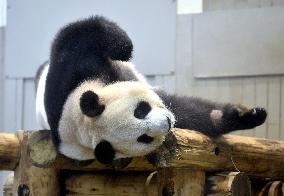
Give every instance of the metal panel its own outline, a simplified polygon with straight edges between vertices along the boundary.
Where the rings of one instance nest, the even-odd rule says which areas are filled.
[[[18,107],[16,103],[17,103],[17,80],[5,80],[4,102],[4,109],[3,113],[4,123],[4,131],[7,132],[14,132],[18,129],[20,129],[20,127],[16,125],[18,115],[17,114],[17,107]]]
[[[256,81],[256,88],[255,86],[256,94],[256,106],[261,106],[268,109],[268,78],[266,77],[262,77],[264,78],[257,78]],[[259,127],[257,127],[255,132],[255,136],[258,137],[264,138],[267,137],[267,127],[268,129],[267,120],[264,124]]]
[[[175,74],[176,82],[175,80],[176,85],[175,89],[177,93],[184,95],[193,95],[193,83],[194,81],[192,71],[192,19],[192,15],[188,14],[186,15],[178,15],[177,20],[177,26],[176,47],[176,61]]]
[[[267,121],[268,125],[268,130],[267,135],[269,139],[279,139],[280,135],[280,92],[281,88],[280,83],[281,85],[281,81],[279,77],[273,77],[268,80],[268,109],[269,113]]]
[[[281,122],[280,127],[280,139],[283,140],[284,140],[284,77],[282,77],[281,80],[281,98],[280,103],[281,101],[280,108],[280,124]]]
[[[22,129],[27,130],[39,130],[40,128],[40,127],[37,123],[36,119],[35,104],[35,91],[34,80],[32,79],[26,79],[24,80],[23,89],[23,112],[23,118],[22,116],[23,121],[22,125]]]
[[[133,61],[141,72],[152,75],[157,74],[170,74],[174,69],[175,32],[176,10],[176,1],[168,0],[157,0],[153,1],[149,0],[140,1],[126,0],[117,1],[113,0],[107,0],[103,1],[95,0],[74,1],[64,0],[57,1],[57,0],[44,1],[32,0],[9,0],[6,46],[6,75],[10,77],[33,77],[39,64],[48,59],[50,46],[52,40],[56,33],[62,25],[78,19],[92,15],[103,15],[115,21],[125,29],[134,42],[134,56]]]
[[[193,17],[193,54],[194,76],[199,77],[211,77],[234,76],[262,75],[279,74],[284,74],[284,25],[284,7],[267,8],[229,11],[218,11],[195,15]]]
[[[3,52],[4,46],[4,30],[6,29],[0,27],[0,130],[3,130],[3,114],[2,116],[3,111],[4,93],[4,61],[4,50]]]

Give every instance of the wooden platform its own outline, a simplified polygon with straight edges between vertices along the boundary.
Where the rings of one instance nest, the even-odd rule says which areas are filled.
[[[173,135],[168,138],[163,146],[146,158],[140,157],[115,161],[112,165],[103,165],[95,161],[91,162],[77,162],[58,154],[50,139],[50,132],[46,131],[20,131],[15,134],[0,134],[0,170],[14,170],[13,195],[23,194],[44,196],[49,195],[147,195],[190,195],[194,196],[203,195],[264,195],[270,191],[270,196],[284,193],[284,186],[282,182],[284,178],[284,141],[278,141],[232,135],[228,135],[217,139],[213,139],[194,131],[178,129],[173,129]]]

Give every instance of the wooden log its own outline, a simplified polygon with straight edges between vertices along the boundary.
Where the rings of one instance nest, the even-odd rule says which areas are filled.
[[[206,182],[206,186],[205,184],[206,189],[205,191],[207,196],[250,196],[251,194],[251,186],[249,178],[245,173],[241,172],[230,172],[228,173],[218,173],[207,177]]]
[[[48,196],[52,195],[57,196],[60,192],[59,188],[58,177],[56,169],[52,168],[39,168],[32,165],[27,154],[27,143],[30,133],[28,132],[18,132],[18,137],[20,141],[21,145],[20,150],[21,148],[20,154],[21,152],[19,163],[15,170],[14,176],[13,193],[14,195],[29,196]]]
[[[268,192],[268,196],[281,196],[283,195],[282,190],[282,182],[280,181],[274,181],[271,185]]]
[[[200,170],[192,170],[184,168],[163,168],[158,170],[158,190],[159,196],[204,196],[204,192],[205,172]]]
[[[81,195],[104,196],[124,196],[128,195],[147,196],[147,195],[152,196],[158,196],[157,189],[157,183],[155,175],[146,188],[145,183],[150,172],[134,172],[130,173],[120,172],[106,172],[81,174],[71,174],[69,170],[67,176],[65,180],[66,189],[64,195],[70,196],[73,195]],[[62,175],[65,176],[64,172]]]
[[[27,150],[28,156],[33,165],[40,167],[47,167],[54,162],[58,154],[54,145],[53,144],[50,131],[48,130],[41,130],[30,134],[30,135],[28,139]]]
[[[245,172],[249,175],[259,177],[280,178],[284,178],[284,141],[269,140],[256,138],[231,135],[227,135],[216,140],[213,140],[204,135],[194,131],[178,129],[174,129],[173,132],[177,141],[177,152],[175,158],[169,161],[166,166],[171,167],[180,168],[185,167],[196,168],[200,170],[213,171],[219,170],[228,171],[234,171],[237,167],[240,171]],[[32,147],[29,149],[38,149],[29,154],[33,154],[30,158],[33,162],[36,165],[44,167],[46,166],[57,169],[94,170],[92,169],[109,169],[113,167],[100,164],[96,161],[88,165],[74,164],[74,162],[61,155],[57,155],[54,162],[54,156],[49,156],[52,151],[56,154],[55,148],[47,145],[52,145],[51,141],[46,143],[47,146],[34,148]],[[122,170],[150,171],[154,171],[155,167],[142,157],[138,157],[133,159],[129,165]],[[6,153],[2,158],[0,152],[0,160],[8,157],[9,163],[13,162],[13,164],[3,165],[1,169],[14,169],[15,165],[18,161],[18,156],[15,150],[14,155],[10,152],[11,156]],[[1,146],[9,151],[10,142],[5,142],[1,143],[2,134],[0,134],[0,140]],[[8,134],[9,139],[15,137]],[[36,157],[40,157],[40,161],[36,160]],[[171,149],[171,144],[166,147]],[[44,151],[45,147],[50,150]],[[42,146],[36,143],[29,142],[37,145]],[[16,143],[15,138],[12,142]],[[49,163],[46,165],[43,163]]]
[[[14,176],[14,172],[12,172],[6,177],[3,187],[3,196],[13,196],[13,188]]]
[[[18,138],[13,134],[3,133],[1,133],[0,136],[0,170],[14,170],[18,162],[20,153],[19,152],[19,146],[20,146]]]

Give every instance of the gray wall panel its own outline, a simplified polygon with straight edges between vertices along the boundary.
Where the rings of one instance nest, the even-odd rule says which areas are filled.
[[[217,11],[194,15],[193,20],[193,60],[194,76],[199,77],[239,76],[258,75],[284,74],[284,24],[284,7],[272,7],[268,8],[228,11]]]
[[[193,50],[192,41],[192,15],[178,15],[177,20],[177,37],[176,60],[175,78],[176,84],[176,92],[179,94],[183,94],[193,96],[198,96],[209,99],[223,102],[242,103],[251,106],[262,106],[268,109],[268,113],[269,115],[267,121],[262,126],[258,127],[254,130],[251,130],[235,132],[234,134],[245,135],[268,138],[279,139],[284,139],[284,92],[284,76],[239,77],[213,78],[195,78],[192,71],[193,68],[191,55]],[[252,66],[257,68],[258,64],[252,64]]]
[[[45,1],[31,0],[9,0],[6,43],[7,41],[6,54],[6,75],[10,77],[33,77],[36,71],[37,66],[49,58],[49,51],[51,42],[56,32],[64,25],[75,20],[97,14],[105,16],[115,21],[125,29],[134,42],[134,56],[133,61],[142,72],[146,74],[170,74],[174,69],[175,32],[176,10],[176,1],[168,0],[157,0],[153,1],[149,0],[140,1],[126,0],[117,1],[111,0],[100,1],[96,0],[73,1],[65,0],[56,1],[56,0]]]

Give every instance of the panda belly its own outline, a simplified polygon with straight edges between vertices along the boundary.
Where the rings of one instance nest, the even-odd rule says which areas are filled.
[[[46,78],[48,73],[49,67],[49,65],[46,65],[43,70],[41,75],[40,76],[37,89],[36,92],[36,117],[37,121],[41,128],[46,129],[50,129],[49,122],[48,124],[47,118],[44,101],[45,88],[46,82]]]

